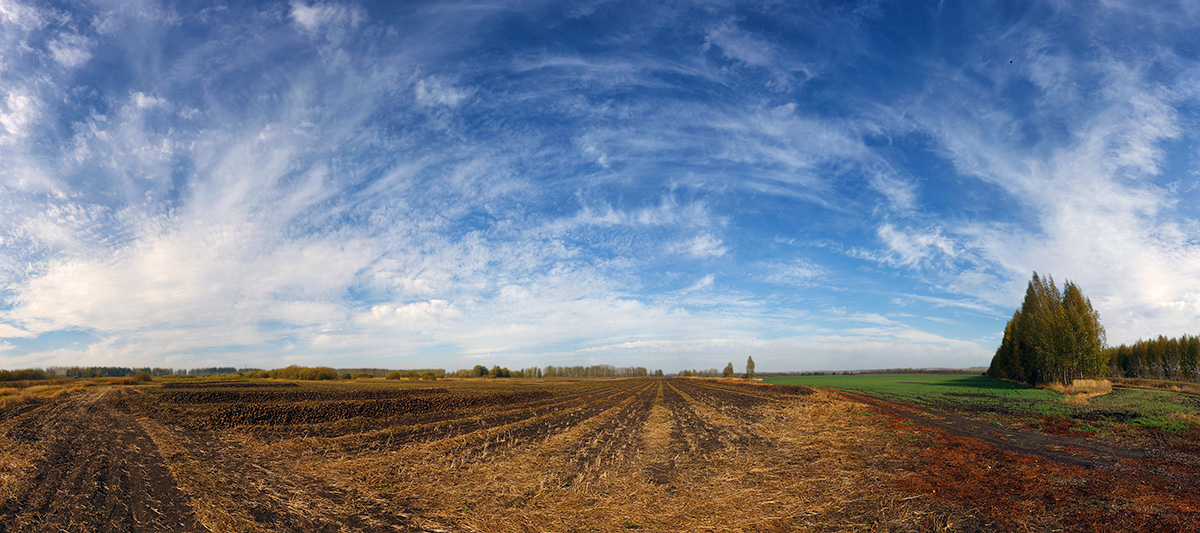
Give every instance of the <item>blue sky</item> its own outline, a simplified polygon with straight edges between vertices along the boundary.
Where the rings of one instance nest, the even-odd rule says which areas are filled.
[[[752,354],[760,371],[986,365],[1032,271],[1076,281],[1099,310],[1111,343],[1195,332],[1200,314],[1200,234],[1196,119],[1200,80],[1200,7],[1191,2],[598,2],[160,3],[140,1],[40,3],[0,0],[0,368],[59,365],[436,367],[607,363],[673,370],[741,365]]]

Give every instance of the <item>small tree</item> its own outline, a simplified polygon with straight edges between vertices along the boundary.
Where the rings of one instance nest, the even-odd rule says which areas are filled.
[[[731,362],[728,363],[723,372],[722,377],[726,378],[730,378],[735,377],[735,371],[733,366]]]
[[[753,379],[755,371],[755,364],[752,356],[749,356],[746,365],[746,379]]]

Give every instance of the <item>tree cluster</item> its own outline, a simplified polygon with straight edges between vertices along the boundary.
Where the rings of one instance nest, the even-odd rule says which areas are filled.
[[[411,379],[434,380],[445,377],[446,373],[444,369],[410,369],[406,370],[396,370],[388,371],[382,375],[387,379],[393,380],[400,379]],[[367,373],[374,377],[378,377],[377,373]]]
[[[1200,381],[1200,337],[1185,335],[1179,338],[1168,338],[1161,336],[1155,339],[1140,340],[1129,346],[1122,344],[1106,351],[1110,366],[1111,374],[1115,377],[1137,378],[1182,381]]]
[[[36,380],[42,380],[50,378],[46,373],[39,369],[24,369],[20,370],[0,370],[0,382]]]
[[[328,367],[306,367],[295,365],[291,365],[284,368],[265,371],[266,376],[261,376],[279,379],[302,380],[333,380],[339,378],[339,374],[335,369]]]
[[[610,365],[572,366],[559,366],[549,365],[544,368],[532,367],[516,370],[511,370],[506,367],[494,366],[490,369],[482,365],[476,365],[471,369],[461,369],[453,373],[453,377],[466,378],[523,378],[578,377],[646,377],[650,376],[650,371],[643,367],[617,367]]]
[[[683,377],[719,377],[723,375],[722,372],[714,368],[703,370],[691,369],[693,370],[682,370],[678,372],[678,376]]]
[[[178,371],[168,368],[154,368],[146,367],[140,368],[97,366],[52,366],[45,369],[45,373],[49,375],[76,378],[124,377],[133,376],[140,372],[146,372],[154,376],[164,376],[174,374]],[[181,368],[178,372],[185,372]]]
[[[1077,285],[1069,281],[1059,290],[1050,276],[1041,277],[1035,272],[1028,286],[1023,304],[1006,326],[1001,344],[994,356],[988,372],[991,376],[1035,385],[1050,383],[1070,384],[1074,379],[1099,376],[1108,372],[1108,358],[1104,350],[1105,332],[1099,321],[1099,316]]]

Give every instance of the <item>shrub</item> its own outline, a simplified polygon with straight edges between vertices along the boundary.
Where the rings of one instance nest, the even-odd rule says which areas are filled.
[[[145,371],[140,371],[135,374],[133,378],[135,382],[152,382],[152,377],[150,373]]]
[[[401,372],[397,371],[390,371],[385,377],[385,379],[392,380],[397,380],[403,377]]]

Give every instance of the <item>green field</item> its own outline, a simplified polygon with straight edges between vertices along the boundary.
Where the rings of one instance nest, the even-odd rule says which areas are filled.
[[[800,385],[819,388],[825,387],[933,406],[966,397],[975,398],[991,398],[1007,400],[1057,400],[1062,396],[1051,391],[1027,387],[980,375],[914,374],[857,374],[846,375],[789,376],[764,378],[764,382],[780,384]]]
[[[850,375],[786,376],[765,378],[763,382],[835,389],[917,404],[936,410],[972,413],[1001,418],[1053,419],[1070,423],[1081,430],[1101,430],[1125,424],[1163,429],[1177,432],[1186,431],[1195,426],[1193,419],[1200,414],[1200,396],[1170,391],[1115,387],[1112,393],[1092,398],[1086,405],[1068,403],[1065,397],[1053,391],[1028,387],[978,375],[914,374],[860,374]]]

